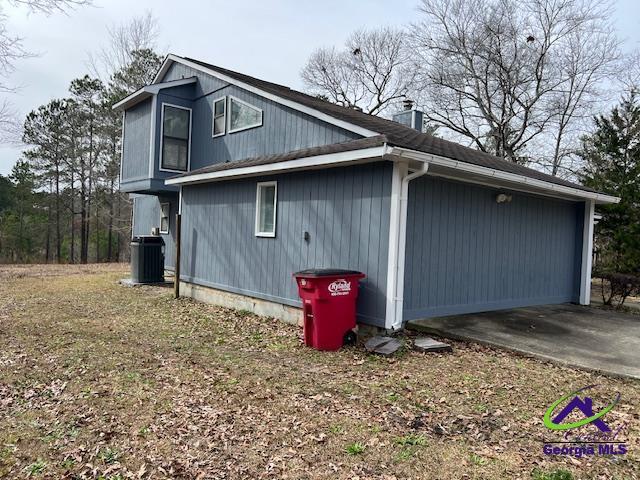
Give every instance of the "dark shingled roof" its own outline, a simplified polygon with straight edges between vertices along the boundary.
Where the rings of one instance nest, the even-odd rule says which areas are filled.
[[[495,156],[436,137],[423,133],[399,123],[353,109],[340,106],[318,98],[296,91],[284,86],[262,80],[187,57],[182,58],[282,98],[295,102],[356,126],[378,133],[379,136],[368,139],[378,143],[382,137],[390,145],[445,157],[475,165],[494,169],[585,191],[596,192],[591,189],[502,159]],[[375,146],[365,142],[363,146],[355,141],[300,150],[279,155],[264,156],[225,163],[190,172],[187,175],[240,167],[271,163],[327,153],[331,153]]]
[[[381,146],[383,146],[387,140],[385,136],[381,135],[343,142],[302,149],[279,154],[266,155],[248,158],[236,161],[218,163],[182,174],[177,177],[181,177],[247,167],[263,165],[293,160],[321,155],[352,151]]]

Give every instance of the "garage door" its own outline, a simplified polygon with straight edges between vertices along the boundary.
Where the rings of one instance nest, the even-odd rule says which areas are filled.
[[[512,192],[512,202],[497,204],[496,195],[505,191],[433,177],[421,177],[410,183],[408,211],[404,307],[405,320],[544,304],[553,304],[578,301],[580,269],[583,204]]]

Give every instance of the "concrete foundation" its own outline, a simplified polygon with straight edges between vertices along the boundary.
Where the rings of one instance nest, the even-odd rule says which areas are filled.
[[[228,292],[213,288],[180,281],[180,294],[207,303],[240,310],[246,310],[258,315],[276,318],[290,324],[302,326],[302,309],[264,300]]]

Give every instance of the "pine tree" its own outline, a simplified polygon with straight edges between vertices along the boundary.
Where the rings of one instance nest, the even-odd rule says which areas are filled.
[[[586,162],[582,177],[584,185],[621,198],[620,203],[598,207],[604,218],[596,226],[597,242],[602,263],[601,268],[622,273],[640,273],[640,107],[636,93],[631,91],[608,115],[599,116],[595,120],[595,131],[583,140],[583,147],[581,155]]]
[[[55,205],[53,209],[55,216],[56,260],[59,264],[62,259],[62,240],[61,219],[62,215],[61,196],[63,165],[63,154],[65,149],[64,124],[67,107],[66,102],[62,100],[54,100],[48,104],[40,107],[27,115],[24,125],[23,142],[32,146],[24,152],[25,158],[31,161],[33,170],[38,174],[41,185],[47,185],[53,187],[53,194]]]

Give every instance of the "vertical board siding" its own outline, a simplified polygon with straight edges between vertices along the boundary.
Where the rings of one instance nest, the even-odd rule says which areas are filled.
[[[329,124],[301,112],[289,108],[189,67],[174,62],[162,80],[167,81],[197,76],[198,80],[191,96],[184,98],[193,101],[193,114],[191,171],[216,163],[237,160],[261,155],[282,153],[304,148],[347,141],[360,138],[359,135]],[[214,99],[230,95],[263,110],[263,126],[212,138],[212,116]],[[181,96],[174,91],[174,98]]]
[[[138,180],[148,177],[149,169],[151,113],[151,100],[149,99],[134,106],[126,111],[124,126],[123,153],[122,164],[122,182]]]
[[[152,228],[160,226],[160,217],[161,213],[160,206],[161,203],[170,203],[169,234],[162,234],[161,236],[165,243],[165,268],[173,269],[175,262],[175,217],[177,213],[178,200],[176,196],[137,195],[132,198],[134,203],[132,235],[150,235]]]
[[[580,266],[577,262],[581,245],[579,235],[581,231],[580,204],[571,202],[511,192],[513,199],[511,203],[497,204],[495,198],[500,190],[430,177],[422,177],[410,183],[405,277],[404,320],[424,317],[476,312],[536,304],[575,302],[579,293]]]
[[[297,290],[291,273],[308,268],[338,267],[363,271],[368,275],[360,291],[358,310],[361,321],[384,327],[386,277],[391,179],[391,165],[385,161],[365,165],[295,173],[183,187],[183,229],[182,266],[183,278],[192,282],[292,305],[299,305]],[[256,183],[268,180],[278,181],[276,238],[255,237]],[[310,232],[310,242],[304,242],[304,231]]]

